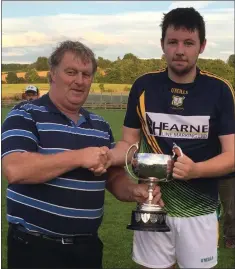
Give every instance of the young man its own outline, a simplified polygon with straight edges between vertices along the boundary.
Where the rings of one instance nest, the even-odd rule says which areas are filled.
[[[218,203],[218,194],[217,177],[234,172],[234,152],[235,128],[234,91],[229,83],[222,78],[199,69],[196,65],[199,54],[203,53],[206,45],[204,20],[200,14],[192,8],[177,8],[165,14],[161,25],[162,31],[161,45],[167,62],[167,69],[143,75],[135,81],[130,92],[127,110],[124,123],[122,140],[111,150],[112,156],[112,165],[123,165],[126,151],[131,144],[141,141],[150,152],[172,154],[173,141],[181,147],[184,155],[179,157],[173,166],[173,181],[161,184],[162,197],[168,214],[167,221],[171,231],[166,233],[160,233],[136,231],[134,235],[133,252],[133,260],[143,266],[151,268],[172,268],[177,262],[180,268],[211,268],[217,264],[217,221],[216,210]]]
[[[110,168],[105,174],[109,161],[108,151],[114,144],[113,136],[109,124],[101,117],[89,112],[82,107],[87,98],[97,66],[93,52],[80,42],[66,41],[61,43],[52,54],[49,60],[50,68],[50,88],[49,93],[36,100],[19,104],[12,109],[2,126],[2,167],[9,183],[7,190],[7,219],[9,223],[8,240],[8,268],[102,268],[102,261],[103,245],[98,236],[98,230],[103,218],[105,187],[120,200],[142,202],[148,198],[147,186],[135,184],[127,177],[123,168]],[[156,188],[154,193],[156,201],[160,198],[159,188]],[[90,169],[95,169],[97,174],[103,173],[98,178]]]
[[[22,99],[29,101],[35,100],[39,98],[40,96],[39,90],[38,87],[37,87],[33,85],[29,85],[27,86],[26,87],[24,93],[22,95]]]

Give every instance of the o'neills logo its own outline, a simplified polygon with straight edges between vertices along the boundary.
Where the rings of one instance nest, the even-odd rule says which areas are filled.
[[[184,95],[188,94],[188,91],[183,89],[173,88],[171,88],[171,92],[175,94],[180,94]]]
[[[209,127],[209,116],[184,116],[167,114],[159,113],[153,113],[147,112],[146,115],[147,124],[150,135],[162,137],[180,138],[193,139],[208,139]]]

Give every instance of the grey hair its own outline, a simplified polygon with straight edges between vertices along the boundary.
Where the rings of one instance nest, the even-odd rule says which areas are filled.
[[[66,41],[59,43],[58,47],[54,50],[50,57],[49,56],[48,63],[51,71],[52,70],[59,65],[63,57],[66,52],[71,52],[75,54],[76,56],[80,57],[83,62],[86,63],[91,61],[92,63],[93,70],[93,74],[96,72],[97,68],[97,62],[95,58],[95,56],[92,50],[83,44],[81,42],[77,41],[66,40]],[[51,76],[49,72],[48,78],[50,83],[51,83]]]

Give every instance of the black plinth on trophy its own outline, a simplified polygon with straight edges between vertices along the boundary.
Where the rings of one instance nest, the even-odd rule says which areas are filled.
[[[162,232],[167,232],[171,229],[167,226],[166,221],[166,214],[164,211],[158,212],[152,212],[141,210],[132,210],[131,223],[132,224],[127,225],[127,229],[134,230],[143,231]]]

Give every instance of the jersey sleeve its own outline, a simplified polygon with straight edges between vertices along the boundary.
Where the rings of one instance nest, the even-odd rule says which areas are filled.
[[[228,83],[223,83],[221,95],[220,106],[220,111],[218,125],[218,135],[220,136],[222,135],[235,134],[235,95],[234,90],[230,84]]]
[[[138,84],[138,80],[136,80],[132,86],[130,93],[128,98],[127,109],[124,121],[124,126],[131,128],[139,129],[141,128],[141,124],[137,111],[138,104],[139,100],[139,96],[138,91],[139,93]]]
[[[38,150],[39,136],[37,130],[36,125],[30,113],[24,109],[24,106],[16,106],[9,112],[2,126],[2,158],[7,155],[14,152],[37,152]]]

